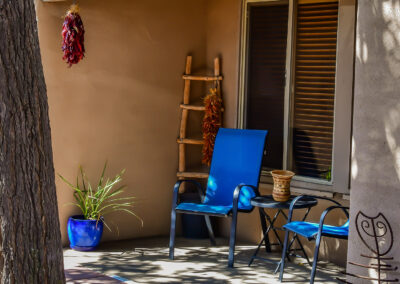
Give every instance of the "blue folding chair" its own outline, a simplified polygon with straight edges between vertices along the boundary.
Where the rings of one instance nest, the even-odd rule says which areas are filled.
[[[297,235],[301,235],[310,241],[315,240],[316,242],[310,280],[310,284],[314,283],[314,280],[316,272],[320,243],[323,236],[326,237],[342,239],[348,239],[349,229],[349,208],[343,206],[338,202],[329,198],[324,197],[308,196],[303,195],[295,198],[291,203],[288,217],[287,224],[282,227],[286,230],[280,266],[280,271],[279,280],[282,282],[285,264],[286,255],[287,256],[289,233],[292,232]],[[322,214],[319,223],[314,223],[303,221],[292,221],[293,211],[296,202],[304,198],[310,198],[326,200],[331,202],[336,205],[328,207]],[[334,209],[341,209],[344,213],[347,219],[347,221],[341,226],[324,225],[326,215]]]
[[[209,216],[226,217],[232,217],[228,266],[233,268],[234,260],[234,251],[236,239],[236,234],[237,216],[238,212],[251,212],[253,208],[250,203],[250,199],[259,195],[258,187],[261,170],[261,166],[267,131],[257,130],[252,130],[230,129],[220,128],[216,138],[210,171],[205,194],[198,182],[191,180],[181,180],[176,183],[174,187],[171,216],[171,223],[169,251],[169,258],[174,260],[176,213],[204,215],[212,244],[216,244],[210,221]],[[202,203],[178,203],[179,186],[184,182],[190,182],[196,185],[201,196]]]

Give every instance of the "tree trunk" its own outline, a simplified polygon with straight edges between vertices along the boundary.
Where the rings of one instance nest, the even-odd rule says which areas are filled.
[[[63,259],[56,194],[46,89],[41,60],[38,38],[34,0],[0,0],[0,247],[0,275],[1,283],[64,283]]]

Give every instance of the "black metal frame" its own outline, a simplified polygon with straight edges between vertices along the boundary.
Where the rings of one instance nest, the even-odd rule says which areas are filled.
[[[331,206],[324,210],[320,218],[319,226],[317,235],[316,235],[307,239],[310,241],[315,240],[316,244],[314,252],[314,256],[310,280],[310,284],[313,284],[316,272],[317,262],[318,260],[320,243],[323,236],[336,238],[343,239],[348,239],[347,235],[346,237],[339,235],[323,234],[322,231],[326,215],[333,210],[337,209],[341,209],[349,220],[349,212],[348,214],[349,207],[342,206],[340,203],[332,199],[326,197],[312,196],[303,195],[295,198],[290,205],[288,219],[287,223],[291,223],[293,213],[293,209],[296,202],[303,198],[312,198],[330,201],[336,205]],[[289,235],[290,231],[286,229],[284,244],[280,266],[280,270],[279,281],[282,282],[285,264],[286,254]]]
[[[253,263],[254,259],[262,260],[273,263],[278,264],[274,272],[274,275],[279,269],[281,262],[274,261],[269,259],[257,256],[258,252],[264,242],[265,243],[266,251],[267,253],[271,252],[271,246],[280,246],[283,250],[283,243],[281,239],[276,230],[284,231],[284,229],[280,227],[275,227],[274,224],[276,220],[280,214],[288,221],[288,217],[285,213],[283,208],[279,208],[272,218],[266,213],[265,209],[275,209],[273,208],[263,208],[259,208],[261,218],[261,222],[263,230],[263,237],[251,258],[248,265],[249,267]],[[290,256],[299,256],[291,253],[299,250],[303,253],[304,257],[311,266],[311,263],[297,234],[294,234],[288,246],[287,251],[286,257],[290,262]],[[309,206],[311,207],[299,208],[293,208],[296,209],[306,209],[306,212],[303,217],[301,221],[305,221],[311,209],[314,205]],[[272,230],[277,240],[277,243],[270,243],[268,233]],[[296,240],[299,245],[300,249],[291,249],[292,245]],[[265,221],[266,219],[268,222],[268,227]]]
[[[205,197],[205,193],[200,183],[194,180],[180,180],[174,185],[171,216],[170,240],[169,247],[169,257],[172,261],[174,258],[175,239],[176,221],[176,213],[194,215],[204,215],[206,223],[209,234],[211,245],[215,245],[215,239],[210,220],[209,216],[224,217],[232,217],[232,221],[231,225],[230,236],[229,248],[228,267],[232,268],[234,264],[234,253],[236,241],[236,237],[237,219],[238,212],[242,212],[249,213],[254,209],[254,207],[250,210],[238,210],[238,204],[240,192],[243,187],[251,187],[253,190],[256,196],[260,195],[258,190],[259,189],[252,185],[240,184],[235,188],[233,195],[233,204],[231,212],[228,213],[228,215],[186,211],[180,210],[176,210],[178,203],[178,198],[180,185],[184,182],[189,182],[195,185],[201,197],[201,201],[203,202]]]

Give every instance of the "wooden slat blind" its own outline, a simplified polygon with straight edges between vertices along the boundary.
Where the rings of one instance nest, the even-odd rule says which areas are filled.
[[[297,7],[296,30],[296,41],[294,91],[293,136],[293,165],[295,172],[299,175],[318,178],[330,179],[330,172],[332,164],[335,82],[336,68],[336,49],[337,39],[338,1],[316,2],[317,3],[299,3]]]

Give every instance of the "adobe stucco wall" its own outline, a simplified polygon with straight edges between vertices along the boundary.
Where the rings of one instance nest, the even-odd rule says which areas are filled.
[[[116,229],[111,233],[105,231],[104,240],[132,238],[148,236],[169,235],[171,191],[176,178],[177,158],[176,140],[180,113],[178,106],[182,99],[183,84],[180,75],[184,72],[185,55],[193,53],[195,67],[212,64],[212,59],[217,55],[221,57],[224,80],[222,86],[225,108],[224,127],[236,127],[237,110],[240,35],[241,0],[176,0],[126,1],[86,0],[80,2],[86,33],[86,58],[76,66],[69,68],[62,62],[60,49],[62,16],[71,2],[49,3],[37,2],[40,42],[49,98],[55,169],[71,180],[75,178],[79,164],[83,165],[92,181],[97,178],[105,159],[109,160],[109,175],[114,174],[124,167],[126,171],[124,182],[127,186],[127,192],[136,196],[138,200],[136,211],[144,220],[143,229],[134,218],[121,214],[109,216],[110,223],[118,224],[119,236]],[[257,243],[261,235],[258,211],[251,214],[241,214],[239,220],[238,239]],[[75,208],[64,205],[72,200],[71,191],[57,179],[57,189],[63,242],[67,245],[66,228],[67,217],[77,212]],[[345,264],[347,243],[335,240],[323,242],[322,256],[341,264]],[[228,236],[229,223],[226,219],[218,222],[220,234]],[[261,194],[271,194],[270,185],[261,185]],[[312,211],[311,219],[318,220],[322,207]],[[332,216],[334,222],[342,216]]]
[[[356,231],[355,224],[355,216],[360,210],[368,216],[375,217],[380,213],[384,214],[392,226],[394,237],[394,246],[386,257],[394,257],[394,261],[388,263],[398,266],[400,259],[400,248],[399,244],[400,234],[399,218],[400,196],[400,99],[399,91],[400,87],[400,40],[399,36],[400,24],[400,1],[363,0],[358,2],[356,54],[355,75],[353,145],[352,169],[351,220],[348,260],[358,263],[368,264],[369,260],[360,256],[360,254],[372,255],[361,241]],[[376,272],[364,269],[357,269],[349,264],[347,270],[365,276],[376,277]],[[383,239],[382,248],[391,242],[387,237]],[[359,281],[349,278],[352,283],[370,283],[365,280]],[[366,238],[367,242],[374,246],[371,238]],[[398,273],[389,276],[393,278],[399,278]]]
[[[180,77],[184,70],[185,56],[191,52],[196,58],[194,64],[205,62],[205,2],[201,0],[192,1],[178,0],[127,1],[123,0],[80,0],[81,12],[86,30],[86,58],[76,66],[68,68],[61,58],[61,34],[62,18],[72,1],[53,3],[37,2],[40,43],[49,99],[55,170],[71,180],[75,179],[80,163],[85,168],[90,179],[95,183],[107,158],[109,162],[109,175],[115,174],[125,167],[126,171],[123,183],[127,185],[126,192],[137,197],[136,213],[144,219],[144,228],[132,216],[121,213],[110,215],[107,219],[111,226],[118,225],[119,231],[114,227],[113,234],[105,230],[104,240],[163,235],[167,235],[169,230],[172,187],[176,179],[177,159],[177,148],[176,141],[180,113],[178,107],[182,98],[183,83]],[[77,212],[76,208],[65,204],[72,201],[71,190],[57,178],[57,191],[63,242],[67,245],[66,224],[69,215]]]
[[[224,127],[236,128],[237,112],[238,83],[239,61],[240,35],[241,0],[208,0],[206,12],[207,13],[206,54],[209,62],[215,56],[221,57],[222,71],[224,78],[222,85],[224,104],[226,111],[224,114]]]

